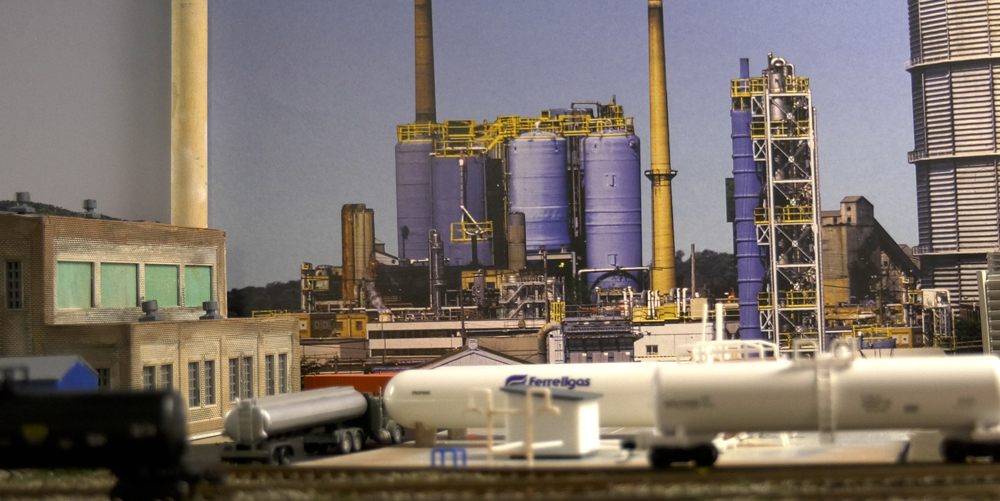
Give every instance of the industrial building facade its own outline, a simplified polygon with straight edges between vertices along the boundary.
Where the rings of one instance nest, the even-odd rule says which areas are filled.
[[[914,149],[907,158],[916,168],[918,215],[920,245],[914,249],[921,262],[923,288],[948,289],[953,303],[977,300],[976,272],[986,269],[986,253],[1000,249],[1000,190],[997,116],[1000,109],[1000,4],[986,0],[909,0],[911,58],[907,69],[911,73],[914,117]]]
[[[919,276],[919,269],[874,217],[874,207],[866,198],[852,195],[841,200],[839,211],[822,211],[823,279],[824,301],[827,306],[868,303],[905,303],[908,299],[908,293],[916,288],[916,281]]]
[[[79,355],[97,372],[99,387],[114,389],[176,389],[187,402],[191,434],[220,429],[225,413],[236,399],[300,390],[300,354],[297,318],[198,320],[204,313],[202,302],[217,301],[226,312],[225,233],[219,230],[177,227],[163,224],[0,213],[0,263],[4,270],[4,299],[0,307],[0,357]],[[152,298],[158,302],[161,321],[139,322],[144,313],[139,304]]]

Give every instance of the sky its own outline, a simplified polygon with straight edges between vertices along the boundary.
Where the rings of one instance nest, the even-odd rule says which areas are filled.
[[[406,0],[337,1],[213,0],[209,1],[209,226],[226,230],[229,288],[297,279],[300,262],[340,265],[340,208],[345,203],[364,203],[375,210],[375,234],[393,254],[396,250],[394,174],[395,126],[414,120],[413,4]],[[750,57],[751,75],[760,75],[769,52],[794,64],[798,75],[810,78],[817,123],[822,208],[835,210],[843,196],[863,195],[874,204],[876,217],[898,243],[917,244],[915,175],[905,156],[913,147],[906,3],[895,0],[746,0],[664,1],[672,169],[679,171],[673,183],[676,247],[732,252],[732,227],[725,222],[724,178],[732,176],[729,81],[738,76],[739,58]],[[26,189],[39,201],[77,209],[84,198],[99,197],[99,211],[119,218],[169,220],[169,1],[85,0],[78,2],[0,2],[0,85],[13,91],[0,94],[0,142],[0,199]],[[646,1],[579,0],[436,0],[433,5],[438,119],[492,120],[501,115],[537,116],[538,111],[580,101],[608,101],[614,96],[634,122],[642,147],[642,169],[649,169],[648,42]],[[651,259],[649,186],[643,179],[644,261]]]

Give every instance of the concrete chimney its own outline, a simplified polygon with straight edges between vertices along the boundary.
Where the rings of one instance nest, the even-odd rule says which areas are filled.
[[[677,171],[671,171],[669,149],[669,132],[666,83],[662,0],[648,0],[649,38],[651,169],[645,173],[652,185],[653,257],[650,288],[664,293],[675,288],[674,254],[675,250],[674,241],[671,182]]]
[[[208,221],[207,198],[208,194],[207,153],[207,0],[172,0],[171,135],[171,224],[190,227],[206,228]]]

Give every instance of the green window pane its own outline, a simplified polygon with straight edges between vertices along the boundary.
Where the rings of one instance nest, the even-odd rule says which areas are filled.
[[[125,308],[138,306],[138,294],[137,265],[133,264],[109,263],[101,263],[101,308]]]
[[[211,267],[207,266],[185,266],[185,305],[190,307],[193,306],[202,306],[202,302],[211,301]]]
[[[92,308],[92,278],[93,268],[91,263],[77,262],[57,262],[57,299],[56,304],[58,308]]]
[[[166,307],[178,306],[179,286],[178,287],[179,273],[179,267],[175,265],[145,265],[145,300],[156,300],[159,308]]]

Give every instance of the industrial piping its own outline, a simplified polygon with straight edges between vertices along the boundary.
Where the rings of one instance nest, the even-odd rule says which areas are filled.
[[[415,92],[416,110],[415,123],[436,123],[436,109],[432,17],[432,0],[415,0]]]
[[[748,98],[734,96],[731,114],[732,130],[735,215],[735,243],[740,320],[739,325],[741,340],[762,340],[758,305],[758,293],[762,290],[765,276],[761,250],[757,242],[755,222],[755,208],[760,206],[761,184],[752,150],[751,125],[752,118]],[[740,85],[746,84],[746,94],[749,95],[749,59],[740,58]]]
[[[207,124],[207,45],[208,17],[207,0],[172,0],[171,101],[171,224],[185,227],[208,228]]]
[[[665,64],[662,0],[648,0],[649,33],[650,109],[650,131],[651,169],[645,173],[652,185],[653,257],[650,289],[654,290],[667,291],[675,288],[674,245],[671,181],[677,173],[670,168],[668,115]]]

